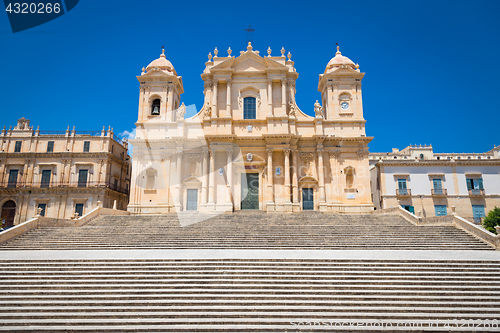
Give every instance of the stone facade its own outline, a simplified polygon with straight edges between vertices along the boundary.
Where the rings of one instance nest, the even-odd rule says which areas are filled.
[[[298,77],[291,54],[282,49],[280,56],[272,56],[270,48],[264,58],[250,45],[236,57],[229,48],[227,57],[219,57],[217,48],[205,64],[205,69],[201,75],[204,82],[204,105],[195,116],[185,119],[185,105],[180,103],[180,96],[183,92],[182,80],[164,54],[147,66],[137,78],[140,83],[139,110],[135,139],[129,141],[134,145],[131,196],[128,210],[135,214],[152,214],[186,210],[213,211],[230,211],[244,209],[256,209],[268,211],[299,211],[305,209],[338,212],[367,212],[373,210],[369,187],[368,144],[372,138],[366,137],[361,94],[361,81],[364,75],[354,63],[338,51],[320,76],[318,89],[321,93],[321,103],[314,103],[314,117],[306,115],[297,105],[295,99],[295,82]]]
[[[116,137],[111,129],[91,132],[79,132],[68,129],[62,132],[33,130],[28,119],[21,118],[13,129],[2,130],[0,134],[0,206],[2,219],[7,227],[27,220],[38,214],[38,208],[42,208],[42,215],[55,218],[69,218],[75,215],[75,211],[84,214],[97,207],[99,200],[104,208],[112,208],[115,201],[118,209],[126,210],[127,204],[131,170],[127,143]]]
[[[483,216],[496,206],[500,206],[500,167],[499,146],[485,153],[476,154],[434,153],[431,145],[410,146],[400,151],[396,148],[390,153],[370,153],[370,175],[373,201],[377,209],[393,207],[400,205],[412,211],[419,216],[428,217],[455,213],[469,220],[479,222]]]

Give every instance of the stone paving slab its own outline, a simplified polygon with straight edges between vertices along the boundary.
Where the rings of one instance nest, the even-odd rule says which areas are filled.
[[[354,260],[425,260],[488,261],[500,261],[500,251],[474,251],[458,250],[453,251],[441,250],[417,250],[413,251],[403,250],[275,250],[199,249],[159,250],[151,249],[147,250],[42,250],[0,251],[0,260],[122,260],[171,259],[287,259]]]

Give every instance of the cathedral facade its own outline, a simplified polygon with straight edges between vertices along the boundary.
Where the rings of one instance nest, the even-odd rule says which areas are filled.
[[[158,214],[175,211],[228,211],[252,209],[270,211],[294,212],[305,210],[358,213],[371,211],[374,207],[371,199],[368,154],[368,144],[372,138],[366,136],[361,91],[361,82],[364,75],[356,64],[338,50],[319,77],[318,89],[321,93],[321,105],[318,101],[313,105],[315,117],[302,112],[295,100],[297,73],[290,55],[286,56],[283,48],[280,56],[272,56],[270,48],[264,57],[249,44],[246,49],[234,57],[230,48],[226,57],[218,56],[217,49],[211,54],[201,75],[204,82],[204,105],[196,115],[185,119],[186,106],[179,100],[183,90],[182,80],[164,54],[149,64],[137,78],[140,83],[139,108],[135,139],[129,141],[134,147],[129,211],[134,214]]]

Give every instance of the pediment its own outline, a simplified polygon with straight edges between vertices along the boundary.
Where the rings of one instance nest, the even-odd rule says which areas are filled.
[[[299,183],[316,183],[318,182],[317,179],[311,176],[308,175],[303,177],[298,180]]]
[[[266,67],[265,63],[258,61],[255,59],[246,59],[246,60],[239,63],[234,67],[234,71],[237,72],[260,72],[265,71]]]
[[[186,178],[183,182],[185,184],[189,183],[192,184],[201,184],[200,180],[196,177],[194,176],[190,176]]]

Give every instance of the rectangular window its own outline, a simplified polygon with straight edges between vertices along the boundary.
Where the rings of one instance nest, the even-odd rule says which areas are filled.
[[[15,148],[14,152],[21,152],[22,142],[23,141],[16,141],[15,144]]]
[[[54,149],[54,141],[48,141],[47,148],[47,153],[52,153]]]
[[[118,190],[118,179],[115,178],[114,181],[114,190]]]
[[[414,214],[414,206],[406,205],[402,205],[403,208],[413,214]]]
[[[243,108],[244,112],[243,113],[244,119],[256,119],[256,98],[252,97],[245,97],[243,103]]]
[[[9,172],[8,187],[13,188],[14,188],[17,186],[18,174],[19,171],[17,170],[10,170]]]
[[[84,147],[83,152],[89,152],[90,150],[90,141],[84,141]]]
[[[43,170],[42,173],[41,183],[40,187],[44,188],[48,188],[50,186],[51,170]]]
[[[85,187],[87,186],[88,170],[79,170],[78,187]]]
[[[79,217],[83,216],[83,214],[84,204],[82,203],[77,203],[75,206],[75,213],[79,213],[78,214]]]
[[[433,185],[434,193],[437,194],[443,194],[442,179],[438,178],[439,179],[433,179]]]
[[[398,186],[399,194],[403,195],[408,194],[407,187],[407,183],[406,179],[398,179]]]
[[[435,216],[446,216],[447,214],[447,210],[446,205],[435,205]]]
[[[470,190],[471,190],[472,194],[480,194],[483,189],[483,180],[480,178],[468,178],[467,180],[466,178],[467,184],[467,189]]]
[[[43,216],[45,216],[46,208],[46,204],[44,203],[40,203],[37,208],[41,208],[42,210],[40,211],[40,215]]]

